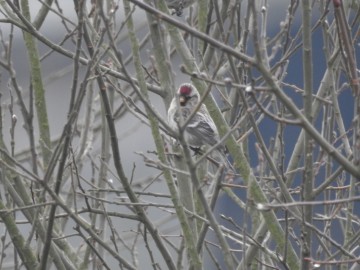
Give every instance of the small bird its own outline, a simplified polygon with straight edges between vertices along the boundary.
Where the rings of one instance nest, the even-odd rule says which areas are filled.
[[[190,116],[191,118],[184,129],[184,139],[189,146],[196,154],[201,153],[201,147],[204,145],[213,146],[218,145],[213,153],[212,157],[207,156],[207,159],[217,167],[221,164],[225,165],[226,171],[224,178],[226,182],[233,182],[235,175],[235,170],[226,155],[227,151],[226,147],[220,143],[220,137],[216,126],[207,109],[205,104],[201,104],[199,108],[198,108],[200,101],[200,96],[198,91],[195,86],[189,83],[185,83],[180,85],[172,101],[168,110],[168,120],[169,126],[176,131]],[[211,194],[214,187],[210,184],[207,194]],[[193,116],[193,112],[197,109],[196,113]],[[213,185],[217,181],[212,181]]]
[[[205,104],[201,104],[197,112],[192,116],[187,125],[184,134],[185,140],[192,149],[200,149],[204,145],[214,146],[219,143],[220,139],[218,131],[216,126],[208,112]],[[185,83],[180,85],[172,101],[168,110],[168,123],[174,130],[178,130],[178,125],[187,120],[188,118],[198,106],[200,101],[200,96],[198,91],[195,86],[189,83]],[[221,144],[216,148],[225,154],[225,147]]]

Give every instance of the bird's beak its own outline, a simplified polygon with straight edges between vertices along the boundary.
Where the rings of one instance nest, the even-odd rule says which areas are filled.
[[[181,106],[185,106],[186,102],[187,101],[185,96],[180,96],[179,98],[179,102]]]

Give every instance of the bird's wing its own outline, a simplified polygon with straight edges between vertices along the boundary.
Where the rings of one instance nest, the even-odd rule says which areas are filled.
[[[215,145],[218,141],[219,140],[218,135],[215,131],[216,129],[215,125],[212,120],[205,117],[201,114],[198,113],[194,115],[186,129],[187,132],[205,143],[210,145],[211,146]]]

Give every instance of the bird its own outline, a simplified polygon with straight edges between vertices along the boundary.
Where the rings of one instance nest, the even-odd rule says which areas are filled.
[[[192,115],[185,128],[184,135],[185,142],[194,150],[199,149],[204,145],[212,146],[219,145],[215,148],[226,154],[226,149],[224,145],[220,143],[220,138],[218,130],[207,109],[205,104],[199,105],[200,101],[200,94],[194,85],[190,83],[182,83],[179,87],[173,99],[172,100],[168,110],[168,122],[170,127],[175,130],[178,130],[179,125],[183,123]],[[199,106],[198,110],[193,114],[194,110]]]
[[[200,105],[200,94],[194,85],[190,83],[184,83],[179,86],[169,106],[168,113],[168,124],[173,130],[178,131],[185,122],[184,133],[184,138],[190,149],[194,151],[195,155],[203,153],[201,147],[206,145],[211,147],[216,146],[212,153],[205,158],[215,166],[211,167],[216,171],[221,164],[226,167],[222,179],[228,182],[233,182],[236,172],[227,157],[227,148],[220,142],[220,138],[218,130],[214,122],[207,109],[206,105],[202,103]],[[207,185],[208,189],[206,193],[208,198],[213,192],[216,181],[212,181]]]

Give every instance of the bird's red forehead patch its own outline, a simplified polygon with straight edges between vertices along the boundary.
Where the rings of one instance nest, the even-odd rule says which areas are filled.
[[[182,95],[187,96],[191,94],[192,90],[190,85],[183,85],[180,87],[179,94]]]

